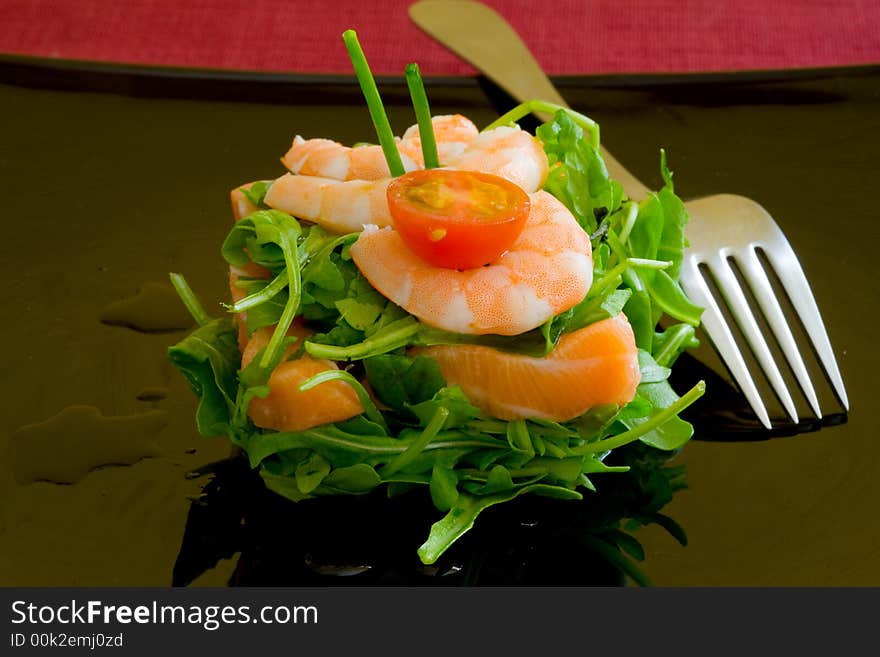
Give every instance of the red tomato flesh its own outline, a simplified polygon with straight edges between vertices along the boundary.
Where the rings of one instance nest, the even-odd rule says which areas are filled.
[[[512,246],[522,231],[529,214],[530,204],[528,195],[518,186],[504,178],[479,172],[437,169],[412,171],[393,180],[388,186],[387,197],[393,224],[407,246],[422,259],[435,266],[456,269],[476,268],[493,262]]]

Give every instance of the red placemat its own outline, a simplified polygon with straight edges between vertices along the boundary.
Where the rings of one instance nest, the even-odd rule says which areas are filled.
[[[355,28],[375,73],[401,74],[407,62],[415,60],[426,75],[474,75],[474,70],[428,37],[410,22],[406,9],[412,0],[362,1],[195,0],[0,0],[0,52],[74,59],[192,67],[320,73],[351,73],[351,67],[340,36],[346,28]],[[491,0],[487,1],[511,22],[550,74],[678,72],[816,67],[880,63],[880,2],[874,0],[611,0],[532,2],[521,0]]]

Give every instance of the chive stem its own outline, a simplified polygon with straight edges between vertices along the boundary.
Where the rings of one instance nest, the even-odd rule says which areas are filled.
[[[405,71],[406,79],[416,116],[424,162],[425,169],[436,168],[440,166],[436,142],[432,124],[430,108],[418,65],[410,62],[406,67]]]
[[[194,319],[200,326],[204,326],[213,320],[204,309],[195,294],[189,286],[183,275],[176,273],[170,273],[169,276],[172,284],[181,300]]]
[[[380,97],[375,81],[354,30],[348,29],[343,34],[343,39],[354,68],[355,73],[365,99],[381,146],[392,177],[403,175],[405,171],[386,112]]]

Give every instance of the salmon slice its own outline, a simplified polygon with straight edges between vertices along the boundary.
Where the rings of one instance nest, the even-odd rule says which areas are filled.
[[[412,351],[435,358],[447,383],[459,385],[474,405],[490,416],[507,420],[531,418],[565,421],[578,417],[592,408],[604,404],[624,405],[633,399],[640,377],[634,334],[626,316],[622,313],[615,317],[604,320],[564,335],[551,353],[542,358],[509,353],[478,345],[446,345],[421,348]]]
[[[352,387],[342,381],[329,381],[304,392],[299,391],[299,385],[311,376],[325,371],[339,369],[335,362],[322,359],[317,359],[305,354],[295,360],[283,361],[278,365],[269,378],[270,393],[264,398],[254,398],[249,405],[248,414],[256,426],[281,431],[300,431],[320,425],[341,421],[363,413],[363,408]],[[254,332],[243,351],[242,358],[243,369],[268,342],[275,327],[264,327]],[[304,340],[311,332],[296,322],[287,333]],[[298,342],[287,349],[289,354],[300,346]]]

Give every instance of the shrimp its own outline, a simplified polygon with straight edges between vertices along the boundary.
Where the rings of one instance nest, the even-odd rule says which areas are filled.
[[[339,180],[373,180],[390,176],[390,172],[381,145],[369,145],[349,147],[329,139],[315,138],[307,140],[298,135],[294,139],[291,147],[282,159],[283,164],[293,173],[302,175],[324,177]],[[417,161],[411,158],[408,149],[401,148],[402,141],[396,140],[405,171],[411,171],[419,168]]]
[[[264,200],[269,206],[316,223],[334,232],[359,232],[367,223],[382,227],[391,225],[391,217],[385,195],[390,178],[382,178],[371,180],[342,180],[328,176],[318,176],[288,173],[273,182]],[[446,160],[446,168],[479,171],[500,176],[516,184],[529,194],[542,187],[548,172],[548,160],[538,139],[517,127],[503,126],[477,135],[455,155]],[[411,143],[418,139],[418,132],[411,132],[409,139]]]
[[[382,226],[390,225],[391,217],[386,196],[387,187],[391,179],[343,181],[315,176],[297,175],[288,173],[274,181],[263,200],[268,206],[288,213],[296,217],[314,222],[330,231],[338,233],[360,232],[367,223]]]
[[[548,192],[540,191],[531,195],[530,213],[522,233],[510,249],[488,266],[460,271],[432,266],[415,255],[393,229],[367,226],[351,248],[351,257],[361,272],[378,291],[429,325],[458,333],[516,335],[537,327],[553,316],[575,305],[585,297],[592,282],[592,252],[589,238],[566,207]]]
[[[449,168],[493,174],[506,179],[516,184],[529,194],[543,187],[549,170],[547,157],[540,142],[532,135],[518,127],[502,126],[481,133],[468,144],[458,157],[452,158],[448,163]]]
[[[287,153],[283,156],[282,161],[291,173],[340,180],[376,180],[391,176],[381,145],[349,147],[328,139],[305,139],[297,135]],[[478,135],[477,127],[464,116],[458,114],[432,117],[432,123],[440,161],[444,162],[457,156],[464,150],[466,145]],[[396,142],[405,171],[410,171],[424,167],[418,125],[413,125]]]
[[[444,115],[432,117],[432,125],[440,163],[444,165],[460,155],[469,143],[479,135],[479,131],[471,120],[459,114],[453,115]],[[407,129],[403,136],[399,148],[408,156],[419,164],[419,168],[423,168],[424,164],[419,126],[416,124]]]

